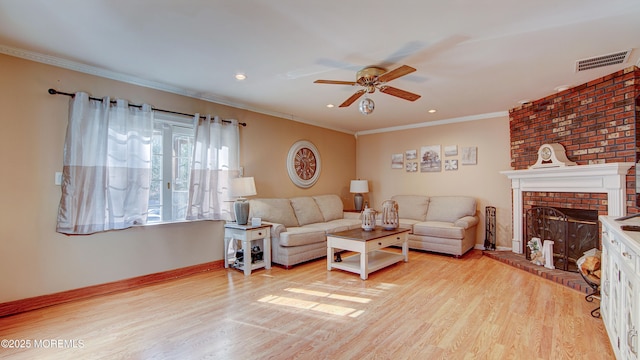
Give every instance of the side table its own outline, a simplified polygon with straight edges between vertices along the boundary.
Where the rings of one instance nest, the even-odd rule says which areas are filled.
[[[262,268],[271,269],[271,252],[270,225],[251,226],[250,224],[244,225],[239,225],[236,223],[225,223],[224,248],[224,262],[225,268],[229,268],[229,253],[228,255],[229,243],[233,240],[241,240],[244,259],[243,265],[238,268],[244,271],[244,275],[250,275],[252,270]],[[255,262],[251,262],[251,250],[253,241],[262,241],[263,259]]]

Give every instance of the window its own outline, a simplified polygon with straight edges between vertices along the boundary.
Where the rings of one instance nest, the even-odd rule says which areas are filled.
[[[152,175],[149,202],[149,208],[148,223],[155,223],[181,221],[185,220],[189,194],[189,182],[194,140],[193,118],[163,113],[156,111],[152,144]]]
[[[154,111],[149,104],[131,105],[125,100],[93,99],[85,92],[77,92],[70,103],[69,120],[64,148],[62,192],[55,231],[66,234],[89,234],[110,230],[127,228],[146,223],[156,223],[186,220],[231,220],[229,205],[225,200],[229,197],[228,183],[239,174],[239,136],[237,120],[222,120],[209,116],[183,116],[171,114],[161,110]]]

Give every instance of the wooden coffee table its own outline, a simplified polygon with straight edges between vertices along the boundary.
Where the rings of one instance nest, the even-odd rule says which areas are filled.
[[[400,228],[393,230],[386,230],[381,227],[377,227],[371,231],[365,231],[361,229],[356,229],[327,234],[327,269],[332,270],[333,268],[351,272],[358,273],[363,280],[367,279],[370,273],[401,261],[408,262],[408,244],[407,240],[410,229],[406,228]],[[342,262],[336,262],[334,257],[336,249],[348,250],[358,253],[342,258]],[[402,245],[402,253],[386,251],[382,249],[394,245]]]

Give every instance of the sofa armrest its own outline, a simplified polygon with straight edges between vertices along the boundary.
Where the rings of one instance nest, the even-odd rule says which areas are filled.
[[[467,229],[474,226],[478,224],[479,220],[480,219],[476,216],[464,216],[454,222],[454,225],[462,228]]]
[[[286,227],[282,224],[264,221],[261,223],[271,225],[271,237],[279,238],[281,233],[287,231]]]

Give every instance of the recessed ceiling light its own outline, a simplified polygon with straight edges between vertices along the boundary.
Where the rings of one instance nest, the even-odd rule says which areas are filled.
[[[438,110],[434,109],[431,109],[427,111],[430,113],[434,113]]]
[[[329,108],[333,108],[334,106],[334,104],[327,104],[326,107]]]
[[[524,105],[532,102],[530,101],[532,100],[524,99],[522,100],[517,101],[519,104]]]
[[[553,89],[557,92],[561,92],[568,89],[570,87],[566,85],[560,85]]]
[[[236,79],[239,80],[244,80],[246,79],[246,75],[242,73],[237,73],[235,76]]]

